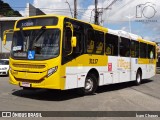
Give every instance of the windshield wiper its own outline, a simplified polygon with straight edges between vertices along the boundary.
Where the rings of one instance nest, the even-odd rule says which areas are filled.
[[[40,30],[35,36],[37,36],[33,39],[32,43],[37,42],[37,41],[45,31],[46,29],[45,25],[44,27],[43,25]]]

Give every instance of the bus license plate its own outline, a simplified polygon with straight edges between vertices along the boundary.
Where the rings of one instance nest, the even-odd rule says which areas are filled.
[[[21,86],[24,87],[31,87],[30,83],[26,82],[22,82]]]

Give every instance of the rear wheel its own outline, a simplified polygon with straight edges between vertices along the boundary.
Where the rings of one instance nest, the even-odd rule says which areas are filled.
[[[88,74],[85,80],[85,83],[83,88],[79,89],[79,93],[85,95],[90,95],[94,93],[96,91],[97,87],[97,81],[98,81],[95,75],[93,74]]]
[[[138,69],[136,76],[136,82],[135,80],[136,84],[136,85],[140,85],[142,80],[142,75],[140,71]]]

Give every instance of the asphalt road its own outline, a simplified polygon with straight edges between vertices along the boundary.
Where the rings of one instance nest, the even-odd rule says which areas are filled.
[[[99,87],[95,95],[85,96],[81,96],[76,93],[76,90],[60,91],[53,90],[47,91],[49,90],[43,90],[31,91],[23,90],[20,87],[12,85],[8,83],[8,77],[0,77],[0,111],[55,111],[160,111],[160,75],[156,75],[156,76],[150,79],[146,80],[144,80],[140,86],[135,86],[133,82],[117,84],[113,85],[108,85],[101,87]],[[124,118],[110,118],[110,120],[114,119],[115,120],[124,120]],[[102,120],[107,118],[91,118],[96,120],[98,119]],[[69,118],[69,120],[75,120],[75,118]],[[156,117],[155,120],[159,120]],[[62,119],[66,119],[68,118],[64,118]],[[150,118],[147,119],[150,120]],[[50,118],[45,118],[48,119]],[[78,118],[81,119],[83,118]]]

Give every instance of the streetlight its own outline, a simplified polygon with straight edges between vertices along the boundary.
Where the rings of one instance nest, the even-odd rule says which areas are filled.
[[[66,0],[65,4],[66,3],[67,3],[69,7],[72,18],[73,18],[73,16],[71,8],[69,2]]]
[[[125,16],[129,19],[129,24],[130,34],[132,32],[131,29],[131,18],[135,17],[133,15],[132,17],[129,13],[129,16]]]

